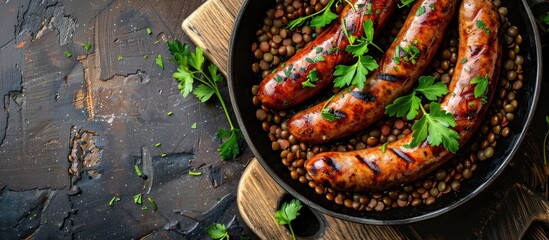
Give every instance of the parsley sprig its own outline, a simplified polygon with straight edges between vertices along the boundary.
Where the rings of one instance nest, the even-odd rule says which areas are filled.
[[[419,78],[419,85],[412,93],[398,98],[391,104],[386,107],[386,113],[390,116],[402,117],[405,116],[409,120],[414,119],[418,114],[419,108],[424,115],[418,121],[413,124],[412,129],[413,130],[412,141],[404,147],[414,148],[418,146],[426,140],[433,146],[438,146],[442,143],[445,149],[455,154],[459,147],[458,139],[460,138],[459,134],[451,128],[456,126],[455,120],[451,114],[440,108],[440,104],[436,102],[437,98],[443,96],[448,93],[447,87],[441,82],[435,83],[434,77],[430,76],[423,76]],[[422,93],[428,101],[432,101],[429,106],[429,112],[427,112],[421,103],[418,93]]]
[[[470,82],[470,84],[476,84],[474,90],[474,94],[475,98],[477,98],[481,97],[483,102],[483,104],[485,104],[487,100],[485,93],[488,85],[488,79],[485,77],[474,77]]]
[[[289,228],[292,236],[292,239],[295,240],[296,238],[290,222],[296,218],[300,215],[299,211],[302,207],[302,205],[300,201],[296,199],[292,199],[289,203],[287,202],[283,203],[283,204],[279,210],[275,212],[275,218],[280,225],[288,225]]]
[[[369,18],[363,23],[364,37],[357,38],[353,35],[349,35],[346,30],[344,32],[350,44],[346,47],[345,51],[352,54],[357,57],[357,61],[351,65],[337,65],[333,74],[336,78],[334,80],[334,87],[343,87],[351,85],[355,85],[358,89],[363,89],[366,81],[366,75],[373,71],[379,67],[374,58],[368,55],[364,55],[368,52],[368,46],[373,46],[382,51],[378,46],[373,43],[374,32],[373,23]]]
[[[332,22],[332,21],[338,17],[337,14],[333,13],[330,8],[337,1],[335,0],[330,0],[326,6],[322,9],[321,10],[310,15],[301,17],[290,21],[287,26],[287,29],[291,30],[296,27],[302,25],[307,19],[311,18],[310,26],[313,27],[320,28],[325,26]]]
[[[222,82],[223,78],[214,64],[209,63],[205,72],[203,66],[205,62],[203,51],[200,47],[196,47],[195,51],[191,52],[187,44],[183,44],[177,40],[169,40],[168,47],[170,52],[174,58],[170,60],[179,66],[173,76],[179,83],[178,87],[183,97],[187,97],[191,93],[197,97],[202,102],[207,102],[214,94],[220,102],[225,114],[230,127],[229,130],[223,129],[219,129],[216,134],[223,142],[217,150],[220,154],[221,160],[227,160],[236,157],[240,152],[240,148],[239,143],[242,138],[242,134],[240,130],[233,125],[226,105],[219,90],[218,84]],[[195,89],[193,84],[195,80],[201,83]]]
[[[335,96],[334,94],[333,96],[329,98],[323,106],[321,113],[322,118],[323,118],[330,122],[333,122],[339,119],[341,119],[341,117],[335,114],[333,110],[326,108],[326,107],[332,100]]]
[[[225,225],[223,224],[216,223],[211,225],[206,228],[206,232],[212,239],[217,240],[229,240],[230,238]]]
[[[305,87],[309,87],[313,88],[317,86],[313,83],[316,82],[318,79],[318,73],[316,68],[314,68],[310,71],[309,72],[307,77],[307,81],[303,82],[302,81],[302,86]]]

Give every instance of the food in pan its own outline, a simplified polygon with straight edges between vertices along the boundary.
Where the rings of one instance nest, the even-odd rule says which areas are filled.
[[[462,1],[425,0],[414,2],[412,8],[397,8],[383,31],[376,29],[374,42],[383,48],[383,53],[371,48],[369,53],[380,67],[369,74],[363,88],[356,86],[345,88],[336,87],[316,93],[312,99],[288,108],[273,108],[263,104],[260,98],[261,86],[253,86],[254,104],[260,107],[255,113],[272,142],[272,150],[279,151],[282,164],[288,167],[292,178],[308,185],[318,194],[335,203],[361,211],[382,210],[401,207],[433,204],[437,198],[460,189],[462,181],[472,178],[480,162],[494,156],[497,139],[508,136],[511,130],[507,124],[514,119],[514,112],[518,105],[515,96],[522,86],[522,66],[524,59],[519,52],[522,39],[517,29],[506,19],[507,9],[498,1]],[[318,10],[334,1],[295,0],[291,1],[278,1],[276,7],[268,11],[263,27],[257,31],[258,41],[252,48],[255,55],[270,53],[278,59],[266,63],[261,57],[251,70],[267,78],[271,72],[284,67],[296,55],[303,51],[324,33],[325,28],[311,28],[306,25],[290,31],[283,26],[311,9]],[[444,116],[447,126],[453,133],[451,147],[439,140],[431,139],[429,134],[418,130],[418,123],[426,115],[433,117]],[[388,109],[402,98],[414,94],[418,99],[415,116],[408,117],[409,112],[388,114]],[[429,85],[443,85],[449,92],[426,97],[418,88]],[[307,119],[305,112],[316,116],[315,124],[301,129],[293,119]],[[284,35],[280,45],[302,49],[290,54],[283,51],[271,40],[278,35]],[[360,128],[353,125],[356,119],[369,122]],[[331,77],[337,78],[337,68],[349,62],[342,62],[337,64]],[[336,116],[329,121],[322,115],[326,112]],[[344,10],[341,5],[331,9],[340,13]],[[500,65],[502,74],[501,81],[497,84]],[[441,47],[436,51],[437,40],[441,40]],[[262,43],[267,42],[267,48],[260,49]],[[457,10],[453,21],[451,11]],[[385,90],[385,94],[375,93],[381,89]],[[405,41],[399,38],[418,38]],[[410,45],[418,49],[411,52]],[[498,60],[503,51],[503,61]],[[401,69],[401,76],[394,66]],[[369,102],[373,103],[364,111]]]

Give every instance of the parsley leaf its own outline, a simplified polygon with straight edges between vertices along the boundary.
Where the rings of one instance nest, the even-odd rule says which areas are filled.
[[[164,69],[164,67],[162,55],[158,54],[155,60],[156,64],[162,69]]]
[[[420,6],[417,10],[415,15],[418,16],[420,16],[425,13],[426,10],[424,6]]]
[[[116,196],[114,197],[110,200],[108,204],[110,205],[108,206],[113,206],[115,202],[119,202],[121,199],[118,197]]]
[[[470,84],[476,84],[474,91],[474,94],[475,98],[478,98],[482,96],[486,90],[488,85],[488,79],[485,77],[474,77],[470,82]]]
[[[290,21],[287,26],[287,29],[291,30],[296,27],[302,25],[307,19],[312,18],[310,26],[312,27],[316,27],[320,28],[325,26],[327,25],[332,21],[337,18],[337,15],[330,10],[331,6],[334,4],[335,0],[330,0],[326,6],[322,9],[321,10],[310,15],[301,17]]]
[[[192,93],[203,103],[209,100],[215,92],[215,90],[208,86],[203,84],[200,84],[199,86],[193,89]]]
[[[227,130],[223,129],[219,129],[215,136],[219,137],[221,139],[226,139],[224,143],[217,150],[220,154],[222,160],[227,160],[233,158],[235,158],[240,152],[240,150],[239,141],[244,137],[239,129],[233,128],[234,129]]]
[[[448,89],[444,83],[440,81],[436,83],[433,82],[435,82],[435,78],[431,76],[422,76],[418,79],[419,83],[419,84],[415,91],[423,93],[423,94],[428,100],[432,101],[436,101],[438,97],[442,97],[448,93]]]
[[[442,143],[445,149],[446,149],[455,154],[460,146],[457,140],[461,137],[456,131],[449,127],[456,127],[456,123],[452,115],[446,111],[441,109],[439,103],[431,102],[430,105],[430,112],[427,114],[421,105],[420,106],[424,113],[423,117],[412,126],[413,134],[413,138],[409,145],[405,146],[413,148],[419,146],[422,142],[426,140],[433,146],[438,146]]]
[[[327,10],[328,11],[324,11],[320,16],[317,16],[312,18],[310,26],[312,27],[319,28],[323,27],[327,25],[332,21],[338,17],[336,14],[331,11]]]
[[[415,95],[415,91],[414,93],[397,98],[393,103],[386,106],[386,113],[390,116],[394,116],[399,117],[406,116],[407,119],[410,120],[414,119],[418,114],[419,105],[421,104],[421,99]]]
[[[435,9],[435,7],[433,3],[432,3],[430,4],[429,5],[430,8],[433,12]]]
[[[309,72],[307,77],[307,81],[303,82],[302,85],[304,87],[315,87],[317,86],[313,83],[316,82],[318,79],[318,73],[316,68],[314,68],[310,71]]]
[[[72,56],[72,52],[71,54],[70,52],[66,50],[65,53],[64,53],[67,58],[70,58]]]
[[[172,76],[179,82],[178,87],[183,97],[187,97],[189,93],[193,90],[193,81],[194,83],[193,77],[194,77],[192,73],[187,69],[186,69],[182,66],[180,66],[177,70]]]
[[[136,195],[134,195],[133,199],[134,197],[134,203],[137,204],[141,205],[142,203],[142,194],[140,193]]]
[[[229,239],[229,235],[226,228],[224,224],[222,224],[214,223],[206,228],[206,232],[212,239],[217,240],[227,240]]]
[[[302,205],[300,201],[296,199],[294,199],[289,202],[284,202],[279,210],[275,212],[275,218],[280,225],[288,225],[289,228],[292,235],[292,239],[295,239],[295,235],[291,225],[291,221],[295,219],[300,215],[299,211],[302,207]]]
[[[146,28],[146,32],[148,35],[152,34],[152,31],[150,27],[148,27]]]
[[[370,56],[367,55],[358,57],[358,61],[354,64],[350,66],[342,65],[337,65],[333,75],[337,77],[334,80],[334,87],[344,87],[350,85],[355,85],[358,89],[363,89],[366,81],[366,75],[368,75],[370,71],[372,71],[378,68],[378,63]]]
[[[83,44],[82,47],[84,49],[87,51],[88,51],[92,48],[92,44],[88,42],[87,42]]]

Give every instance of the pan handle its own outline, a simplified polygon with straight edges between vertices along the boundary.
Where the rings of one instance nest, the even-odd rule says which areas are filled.
[[[537,222],[549,224],[549,202],[533,192],[526,187],[520,184],[514,184],[511,188],[504,196],[499,207],[482,228],[480,232],[481,238],[488,239],[522,239],[530,227]]]

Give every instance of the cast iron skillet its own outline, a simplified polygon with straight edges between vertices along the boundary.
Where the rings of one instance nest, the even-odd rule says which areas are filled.
[[[254,84],[259,84],[260,78],[250,70],[254,59],[251,49],[251,45],[256,39],[255,32],[260,26],[268,8],[273,7],[274,1],[254,0],[244,0],[243,6],[238,14],[230,42],[228,82],[231,101],[239,124],[246,140],[252,151],[265,169],[284,189],[308,206],[321,212],[342,219],[360,223],[381,225],[410,223],[435,217],[451,210],[459,206],[474,197],[488,186],[500,174],[516,152],[527,130],[533,116],[537,101],[541,82],[541,46],[539,34],[536,29],[534,18],[525,0],[517,1],[504,1],[503,5],[507,6],[509,21],[518,27],[523,38],[521,50],[525,60],[523,66],[524,85],[517,95],[520,106],[517,110],[515,120],[510,124],[511,134],[506,138],[501,138],[492,159],[480,164],[477,171],[472,178],[464,182],[460,190],[455,194],[449,194],[437,200],[435,204],[428,206],[398,208],[381,212],[360,212],[341,206],[329,201],[322,195],[317,195],[314,190],[306,185],[292,179],[288,170],[281,162],[279,154],[271,149],[271,143],[267,135],[261,128],[261,124],[255,116],[256,107],[252,103],[252,96],[251,89]]]

